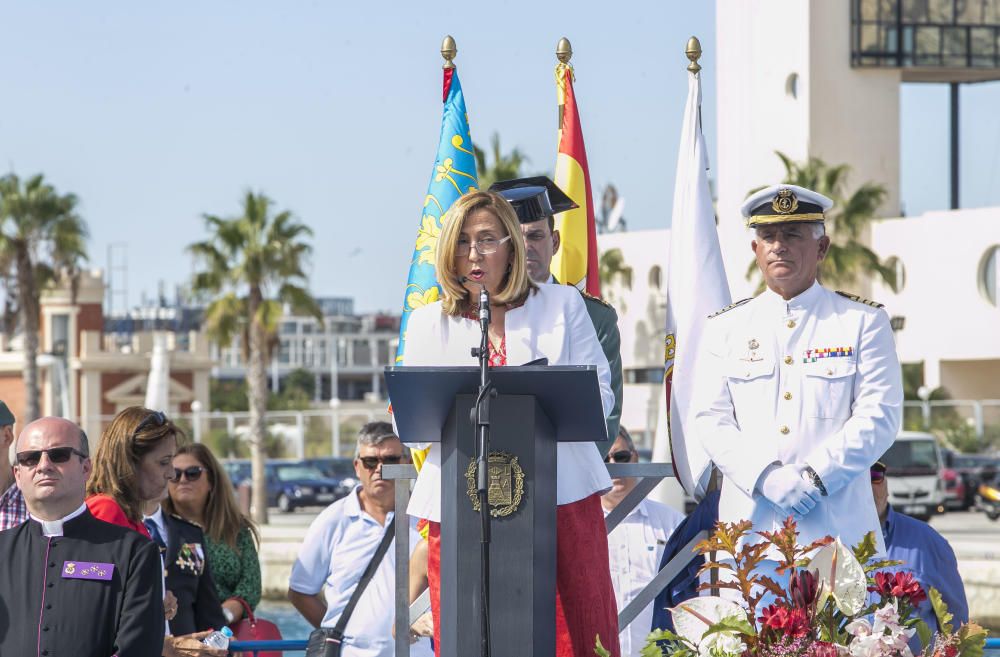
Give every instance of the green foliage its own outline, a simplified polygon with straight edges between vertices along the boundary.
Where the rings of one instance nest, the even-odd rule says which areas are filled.
[[[624,256],[620,248],[613,248],[601,253],[599,260],[599,277],[603,286],[609,284],[617,277],[621,277],[624,285],[627,289],[631,289],[633,278],[633,269],[626,264]]]
[[[611,657],[611,653],[603,646],[599,635],[595,635],[595,654],[599,657]]]
[[[983,657],[984,653],[985,643],[988,633],[986,630],[977,624],[971,622],[962,626],[957,633],[959,639],[958,654],[964,657]]]
[[[247,387],[245,379],[223,379],[211,378],[210,383],[210,392],[211,408],[218,411],[229,412],[244,412],[248,410]]]
[[[835,204],[826,214],[826,232],[831,241],[829,250],[819,269],[819,279],[829,286],[843,288],[855,285],[860,276],[877,276],[894,289],[897,283],[895,269],[863,243],[866,228],[875,217],[888,192],[884,186],[869,182],[862,184],[848,196],[846,183],[851,169],[847,164],[829,165],[821,159],[813,157],[804,162],[796,162],[781,152],[776,152],[787,172],[782,182],[807,188],[829,197]],[[748,268],[746,278],[751,281],[760,274],[754,260]],[[757,192],[759,188],[751,190],[750,194]],[[764,286],[761,279],[760,290]]]
[[[498,181],[514,179],[522,176],[522,166],[530,160],[517,148],[513,149],[509,154],[504,154],[501,149],[499,133],[494,132],[491,138],[492,161],[488,165],[486,151],[474,144],[473,148],[475,156],[479,185],[480,189],[485,190]]]
[[[927,595],[939,626],[943,632],[950,634],[953,630],[952,622],[953,616],[948,609],[939,591],[933,587],[928,587]]]
[[[736,616],[728,616],[715,623],[711,624],[707,630],[703,633],[703,638],[716,633],[725,632],[742,634],[749,637],[757,634],[755,627],[745,618],[741,618]]]

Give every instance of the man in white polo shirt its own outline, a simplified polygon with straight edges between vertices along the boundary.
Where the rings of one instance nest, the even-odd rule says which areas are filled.
[[[293,566],[287,598],[313,627],[334,628],[394,516],[394,482],[381,479],[382,465],[408,462],[409,456],[387,422],[371,422],[362,427],[358,440],[354,464],[360,484],[352,493],[328,507],[312,522]],[[394,618],[395,566],[394,548],[390,545],[372,579],[363,592],[344,630],[343,657],[392,657],[394,650],[392,627]],[[412,656],[431,657],[433,653],[428,639],[421,639],[410,648]],[[411,549],[420,537],[411,525]]]

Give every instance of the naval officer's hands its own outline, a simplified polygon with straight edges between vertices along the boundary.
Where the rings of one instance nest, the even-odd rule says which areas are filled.
[[[794,515],[802,517],[809,513],[816,505],[821,497],[820,493],[812,483],[802,474],[805,469],[805,465],[797,464],[787,464],[770,468],[763,476],[759,489],[761,493],[783,516]]]

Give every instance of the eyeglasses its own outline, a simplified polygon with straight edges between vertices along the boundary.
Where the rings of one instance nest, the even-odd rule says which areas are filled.
[[[463,238],[459,239],[456,245],[455,252],[456,256],[468,256],[473,247],[481,255],[489,255],[496,252],[501,244],[511,239],[509,235],[499,239],[489,237],[474,241],[470,241]]]
[[[870,472],[870,478],[872,483],[880,483],[885,480],[885,471],[872,469]]]
[[[60,464],[68,462],[72,455],[76,455],[82,458],[88,458],[88,455],[72,447],[65,446],[39,450],[29,450],[16,453],[15,458],[17,464],[23,467],[33,468],[39,464],[42,454],[47,454],[49,459],[53,463]]]
[[[630,450],[620,450],[611,453],[605,456],[604,461],[606,463],[613,461],[616,463],[627,463],[631,461],[632,453]]]
[[[377,457],[368,456],[366,457],[359,457],[358,459],[366,469],[372,471],[376,469],[379,464],[395,465],[400,463],[402,459],[401,455]]]
[[[133,439],[146,428],[152,426],[163,427],[168,421],[166,415],[162,412],[158,411],[154,411],[141,421],[134,431],[132,437]]]
[[[174,468],[174,474],[171,481],[176,482],[180,482],[184,477],[190,482],[198,481],[201,477],[201,474],[207,470],[201,466],[191,466],[184,469]]]

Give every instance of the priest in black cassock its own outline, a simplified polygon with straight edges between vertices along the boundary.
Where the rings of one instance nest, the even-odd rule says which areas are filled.
[[[28,424],[17,439],[14,473],[30,515],[28,522],[0,534],[0,655],[48,657],[148,657],[161,655],[164,637],[164,617],[160,559],[156,545],[138,532],[95,519],[84,505],[85,481],[91,469],[86,436],[78,426],[61,418],[47,417]]]

